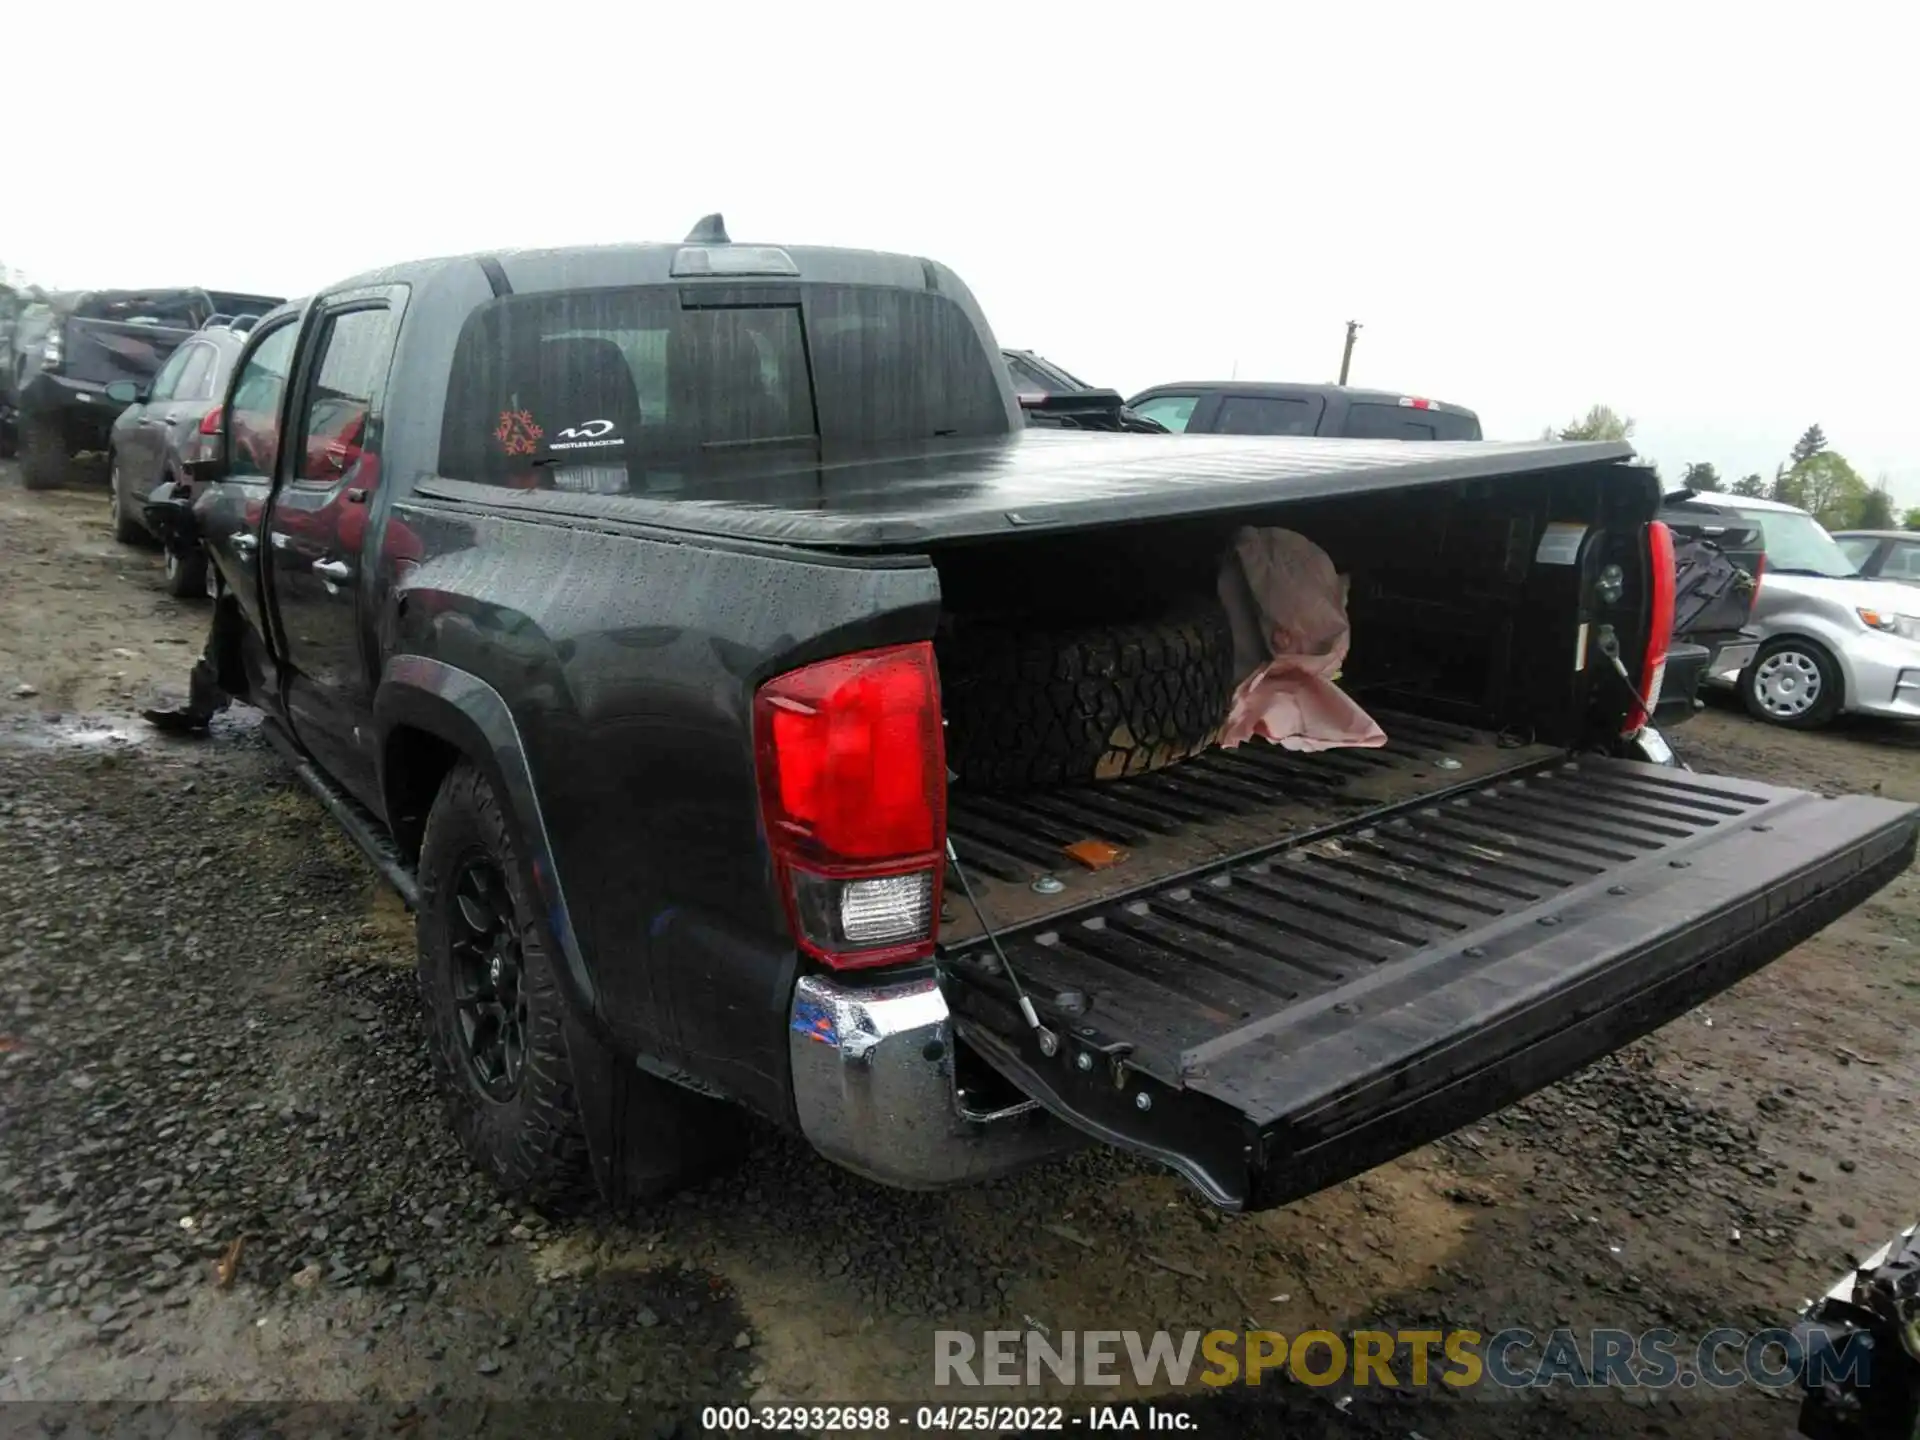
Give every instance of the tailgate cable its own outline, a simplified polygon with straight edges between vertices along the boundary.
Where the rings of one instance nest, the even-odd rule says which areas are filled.
[[[965,896],[1003,971],[1012,985],[1021,1014],[1035,1034],[1043,1054],[1050,1057],[1059,1050],[1059,1038],[1044,1027],[1031,1001],[1020,982],[961,865],[950,835],[946,841],[946,854]]]

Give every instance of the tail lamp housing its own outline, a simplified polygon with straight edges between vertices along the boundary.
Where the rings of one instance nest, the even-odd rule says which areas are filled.
[[[937,668],[931,644],[924,642],[838,656],[779,676],[762,685],[755,696],[754,737],[763,824],[794,939],[803,952],[833,968],[848,969],[927,957],[935,947],[945,868],[946,773]]]
[[[1639,680],[1640,703],[1630,712],[1623,734],[1633,735],[1648,723],[1659,702],[1672,635],[1676,602],[1677,574],[1672,532],[1664,522],[1652,521],[1646,527],[1646,555],[1648,579],[1648,614],[1647,639]]]

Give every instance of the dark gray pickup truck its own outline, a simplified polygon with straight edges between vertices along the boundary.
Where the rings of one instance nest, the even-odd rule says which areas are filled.
[[[263,317],[238,367],[192,519],[223,577],[212,652],[226,690],[266,712],[277,745],[416,910],[426,1025],[452,1119],[474,1160],[515,1193],[550,1201],[596,1184],[611,1199],[666,1187],[729,1152],[743,1107],[800,1132],[826,1157],[885,1183],[926,1188],[992,1176],[1093,1138],[1165,1162],[1223,1207],[1278,1205],[1445,1133],[1664,1023],[1855,907],[1913,860],[1916,810],[1692,773],[1636,758],[1661,681],[1675,574],[1656,481],[1617,445],[1398,444],[1263,437],[1132,436],[1026,427],[991,333],[965,286],[940,264],[901,255],[733,244],[709,221],[684,243],[473,256],[392,266]],[[1386,729],[1385,747],[1303,754],[1271,744],[1213,745],[1238,674],[1216,583],[1229,538],[1243,525],[1288,527],[1315,540],[1348,577],[1353,644],[1341,683]]]

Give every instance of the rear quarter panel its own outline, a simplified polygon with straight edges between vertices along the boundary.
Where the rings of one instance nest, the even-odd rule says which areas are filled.
[[[384,655],[425,655],[481,679],[504,699],[525,757],[539,814],[515,817],[522,831],[542,825],[594,1013],[616,1045],[674,1063],[771,1115],[789,1107],[785,1027],[796,966],[760,823],[753,755],[751,696],[764,679],[815,658],[931,636],[938,608],[937,577],[924,561],[857,564],[769,548],[705,546],[669,539],[511,518],[448,502],[411,499],[396,502],[386,524],[411,550],[388,595]]]

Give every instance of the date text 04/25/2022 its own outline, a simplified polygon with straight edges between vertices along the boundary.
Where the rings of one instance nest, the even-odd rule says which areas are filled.
[[[1141,1403],[1118,1403],[1071,1407],[1056,1405],[949,1405],[902,1407],[871,1405],[713,1406],[702,1411],[702,1433],[710,1435],[759,1432],[820,1433],[875,1433],[897,1429],[905,1432],[963,1434],[967,1433],[1104,1431],[1147,1431],[1198,1434],[1199,1418],[1183,1410]]]

